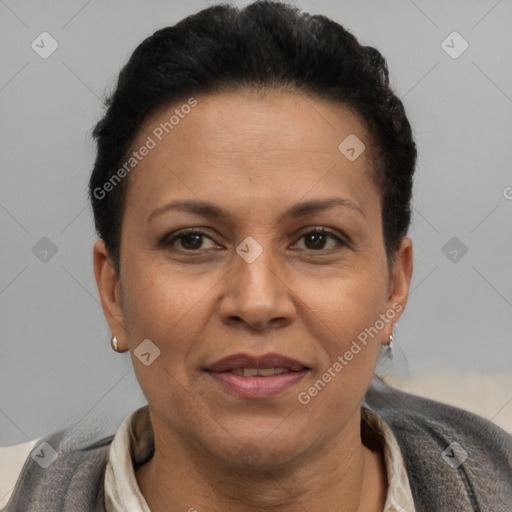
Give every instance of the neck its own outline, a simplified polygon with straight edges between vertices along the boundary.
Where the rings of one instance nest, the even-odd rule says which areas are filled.
[[[359,415],[325,446],[318,446],[287,464],[245,467],[234,466],[210,456],[204,449],[198,450],[183,442],[183,436],[173,436],[158,421],[152,420],[155,437],[155,453],[152,459],[136,470],[136,477],[141,491],[152,512],[196,511],[203,512],[218,512],[222,511],[253,512],[263,510],[271,510],[277,512],[296,512],[298,506],[304,510],[331,510],[335,512],[382,512],[387,490],[384,461],[381,453],[373,452],[362,444],[360,434]]]

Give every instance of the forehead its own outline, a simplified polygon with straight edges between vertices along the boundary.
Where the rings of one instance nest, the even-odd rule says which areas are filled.
[[[263,92],[243,90],[211,94],[194,98],[195,106],[190,107],[191,99],[184,99],[169,106],[161,107],[147,119],[139,130],[137,141],[141,142],[148,134],[153,136],[158,146],[173,145],[173,141],[180,144],[187,142],[200,152],[210,151],[214,145],[215,151],[233,151],[242,145],[244,151],[278,150],[327,152],[334,153],[342,139],[352,133],[363,139],[367,139],[366,127],[358,115],[347,106],[299,93],[283,92]],[[174,146],[173,151],[181,149]]]
[[[185,100],[160,109],[144,122],[132,146],[138,149],[151,139],[153,147],[132,172],[127,202],[137,201],[137,197],[152,198],[156,204],[163,198],[187,197],[233,201],[265,196],[271,204],[278,205],[284,191],[296,202],[310,191],[327,192],[337,188],[361,202],[368,193],[375,195],[376,191],[370,178],[371,166],[371,144],[364,124],[358,116],[345,106],[295,93],[258,94],[249,91],[211,94],[194,98],[195,104]],[[356,150],[366,149],[355,159],[351,161],[344,152],[346,140],[362,144]]]

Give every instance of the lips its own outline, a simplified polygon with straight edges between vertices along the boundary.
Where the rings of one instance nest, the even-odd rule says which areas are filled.
[[[204,369],[207,375],[213,378],[213,382],[219,383],[221,389],[231,395],[246,399],[268,399],[276,397],[293,388],[307,375],[311,368],[298,360],[277,354],[268,354],[260,357],[250,356],[246,354],[236,354],[221,359]]]
[[[248,369],[257,369],[257,370],[274,368],[275,369],[283,369],[291,372],[296,371],[309,370],[310,368],[298,360],[277,354],[269,354],[257,357],[244,354],[235,354],[219,360],[205,368],[205,370],[215,373],[229,372],[233,370]]]

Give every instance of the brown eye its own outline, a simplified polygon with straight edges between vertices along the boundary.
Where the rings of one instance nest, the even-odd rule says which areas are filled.
[[[305,241],[305,245],[307,250],[317,251],[321,250],[326,249],[325,245],[330,238],[336,242],[335,246],[346,246],[346,243],[342,239],[335,235],[331,232],[322,228],[318,228],[309,231],[305,233],[301,236]]]
[[[163,247],[170,247],[192,252],[204,249],[203,245],[205,237],[210,240],[212,239],[203,232],[197,229],[187,228],[189,229],[180,230],[171,234],[166,236],[159,244]],[[176,242],[179,241],[181,246],[176,247]]]
[[[185,234],[187,235],[182,235],[180,238],[182,247],[186,249],[199,249],[202,244],[202,236],[204,235],[198,234]]]

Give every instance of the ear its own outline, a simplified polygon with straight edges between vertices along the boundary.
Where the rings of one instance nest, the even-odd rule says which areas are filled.
[[[413,265],[413,253],[412,242],[409,237],[403,237],[399,248],[395,256],[389,282],[387,306],[387,311],[394,310],[396,314],[392,322],[389,323],[388,332],[386,334],[386,340],[393,332],[394,326],[398,321],[405,308],[408,299],[410,283],[412,275]]]
[[[104,314],[109,325],[112,335],[118,339],[118,345],[120,353],[126,351],[128,347],[125,330],[125,326],[122,307],[120,281],[103,239],[98,239],[94,245],[93,250],[94,273],[103,309]]]

